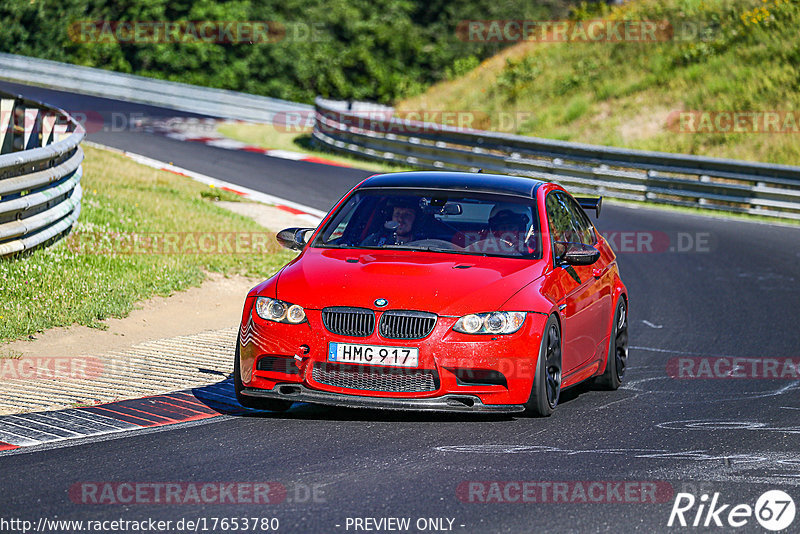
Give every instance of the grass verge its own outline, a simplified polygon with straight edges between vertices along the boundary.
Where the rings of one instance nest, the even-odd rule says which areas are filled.
[[[614,41],[522,42],[494,56],[460,78],[435,85],[422,95],[397,103],[398,113],[425,110],[468,112],[477,117],[473,127],[576,142],[795,165],[800,164],[800,146],[797,142],[800,93],[794,89],[800,79],[800,41],[795,37],[800,16],[800,4],[783,0],[643,0],[610,7],[602,3],[585,4],[572,13],[575,19],[590,20],[666,21],[675,32],[675,39]],[[780,116],[777,127],[765,123],[769,117]],[[727,120],[740,111],[736,124]],[[680,114],[692,110],[696,115]]]
[[[140,165],[120,155],[85,146],[82,213],[72,235],[52,246],[17,257],[0,259],[0,342],[26,337],[48,328],[78,324],[101,328],[103,318],[127,316],[137,302],[156,295],[164,296],[201,284],[207,271],[262,277],[272,274],[292,257],[291,253],[279,249],[271,235],[265,236],[265,229],[251,220],[214,205],[214,199],[231,200],[228,194],[179,176]],[[242,240],[234,249],[245,253],[209,253],[208,243],[219,245],[214,251],[228,252],[223,242],[229,242],[237,236]],[[157,247],[166,239],[173,239],[174,246]],[[254,236],[263,241],[264,246],[255,246]]]

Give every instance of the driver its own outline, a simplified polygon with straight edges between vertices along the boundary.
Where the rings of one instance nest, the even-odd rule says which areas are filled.
[[[399,205],[393,207],[393,209],[391,221],[392,221],[398,224],[396,231],[396,240],[397,244],[402,244],[413,240],[413,230],[417,217],[417,211],[410,207]]]
[[[414,199],[406,198],[390,199],[387,205],[391,210],[391,218],[384,224],[384,228],[380,231],[368,236],[362,244],[366,246],[382,246],[387,244],[392,245],[401,245],[419,239],[415,230],[420,218],[420,209],[418,203]]]
[[[510,203],[502,203],[494,206],[491,212],[488,220],[488,224],[490,232],[490,239],[493,239],[503,252],[520,252],[522,243],[526,241],[526,234],[530,224],[529,213],[529,209],[522,205]]]

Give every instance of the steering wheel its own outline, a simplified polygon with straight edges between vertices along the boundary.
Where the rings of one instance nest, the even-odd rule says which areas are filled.
[[[455,244],[448,241],[437,239],[424,239],[407,242],[405,245],[410,245],[422,247],[427,247],[442,248],[450,250],[464,250],[463,248]]]

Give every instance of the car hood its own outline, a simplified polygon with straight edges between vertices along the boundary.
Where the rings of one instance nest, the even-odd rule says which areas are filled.
[[[380,297],[388,301],[387,309],[404,309],[428,311],[443,315],[463,315],[468,313],[497,310],[512,296],[524,286],[542,276],[545,266],[545,261],[536,260],[460,255],[419,251],[325,249],[309,248],[296,260],[280,271],[277,287],[277,298],[297,304],[309,309],[319,309],[330,306],[350,306],[377,309],[373,302]]]

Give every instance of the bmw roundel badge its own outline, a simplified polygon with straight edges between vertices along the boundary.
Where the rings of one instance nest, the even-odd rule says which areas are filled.
[[[388,300],[384,298],[379,298],[374,301],[375,306],[380,307],[384,307],[388,305]]]

